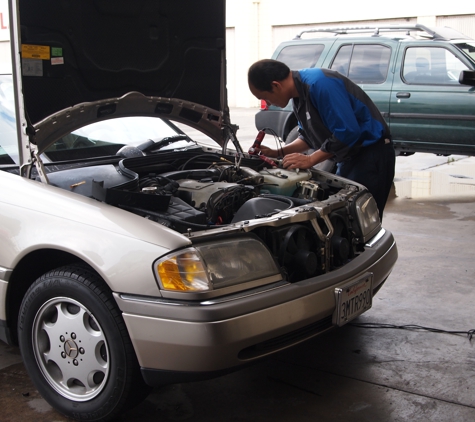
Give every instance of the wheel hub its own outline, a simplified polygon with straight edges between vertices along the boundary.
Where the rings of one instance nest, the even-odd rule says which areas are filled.
[[[77,345],[72,339],[69,339],[65,341],[64,346],[64,350],[66,354],[66,356],[72,359],[74,359],[78,356],[79,352],[79,349]]]

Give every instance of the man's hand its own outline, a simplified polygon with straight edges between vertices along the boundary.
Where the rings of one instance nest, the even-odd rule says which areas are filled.
[[[298,153],[292,153],[284,156],[283,161],[283,167],[287,169],[306,169],[310,168],[314,165],[312,161],[311,156]]]
[[[258,148],[256,148],[257,152],[261,151],[261,154],[270,157],[277,158],[278,156],[278,151],[261,144],[262,145]]]
[[[297,138],[289,144],[280,146],[278,149],[273,149],[261,144],[260,148],[256,148],[257,152],[261,151],[261,154],[269,157],[276,158],[282,157],[288,154],[304,152],[304,151],[308,150],[309,146],[303,139]]]
[[[304,169],[309,169],[317,164],[326,160],[334,156],[333,154],[317,150],[310,155],[306,155],[298,153],[293,153],[285,155],[283,161],[283,167],[287,169],[297,169],[295,168]]]

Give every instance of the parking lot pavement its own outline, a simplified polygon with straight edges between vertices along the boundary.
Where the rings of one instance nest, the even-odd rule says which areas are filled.
[[[473,308],[475,273],[475,157],[438,157],[422,153],[409,157],[397,157],[395,186],[385,211],[383,226],[394,233],[399,251],[399,259],[393,272],[379,293],[375,296],[372,309],[350,324],[288,350],[248,368],[216,379],[194,383],[173,385],[154,390],[145,402],[121,417],[119,421],[188,421],[192,422],[227,421],[277,422],[282,421],[314,422],[351,421],[404,422],[475,421],[475,379],[473,375],[475,338],[470,342],[467,332],[475,327]],[[25,372],[17,349],[0,343],[0,420],[5,422],[42,421],[67,421],[54,412],[38,394]]]

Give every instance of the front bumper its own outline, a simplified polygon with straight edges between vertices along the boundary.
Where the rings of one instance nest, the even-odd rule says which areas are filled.
[[[165,378],[169,382],[180,382],[207,374],[211,374],[229,370],[304,341],[331,328],[335,305],[335,289],[368,273],[373,273],[373,292],[377,291],[388,277],[397,259],[397,248],[392,234],[384,229],[366,245],[365,251],[345,266],[333,272],[292,284],[283,281],[254,290],[214,300],[193,303],[134,296],[114,293],[115,298],[121,310],[146,381],[152,385],[162,384]]]

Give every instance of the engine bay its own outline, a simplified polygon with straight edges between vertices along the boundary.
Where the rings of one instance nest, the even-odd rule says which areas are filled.
[[[196,154],[196,150],[192,155],[187,152],[167,152],[147,157],[122,158],[117,164],[107,164],[56,171],[48,175],[50,183],[64,189],[102,201],[129,211],[186,235],[204,232],[219,228],[241,226],[249,221],[264,220],[285,210],[302,209],[316,203],[323,204],[331,198],[331,214],[312,223],[308,218],[282,225],[268,224],[257,224],[251,231],[265,243],[280,266],[284,278],[292,282],[298,281],[336,269],[356,256],[360,247],[355,239],[345,197],[338,198],[346,187],[326,173],[309,170],[294,171],[271,166],[256,157],[245,158],[237,162],[235,158],[215,153]]]

